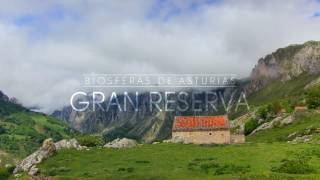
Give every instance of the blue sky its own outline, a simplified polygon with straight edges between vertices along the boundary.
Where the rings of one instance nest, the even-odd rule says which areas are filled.
[[[220,0],[213,0],[195,1],[187,3],[185,7],[180,7],[175,3],[173,1],[167,0],[154,0],[151,6],[147,9],[146,14],[146,18],[151,20],[155,19],[159,19],[163,21],[167,21],[176,16],[182,15],[184,14],[195,13],[200,10],[201,7],[215,5],[213,4],[219,3]]]

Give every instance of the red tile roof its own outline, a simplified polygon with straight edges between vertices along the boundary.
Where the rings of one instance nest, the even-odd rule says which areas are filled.
[[[173,131],[187,131],[204,130],[208,130],[225,129],[229,129],[229,125],[227,116],[176,116],[174,120],[173,129]]]

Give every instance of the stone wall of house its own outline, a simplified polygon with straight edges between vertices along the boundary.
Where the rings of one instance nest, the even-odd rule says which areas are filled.
[[[230,131],[228,130],[216,130],[214,131],[199,131],[179,132],[172,132],[172,138],[179,137],[184,138],[186,142],[197,144],[229,144],[230,142]]]
[[[230,140],[232,144],[240,144],[245,143],[245,135],[241,134],[233,134],[230,136]]]

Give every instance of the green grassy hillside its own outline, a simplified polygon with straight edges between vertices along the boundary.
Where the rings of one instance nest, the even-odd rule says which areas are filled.
[[[308,144],[296,144],[296,145],[284,143],[231,145],[221,146],[203,146],[195,145],[167,144],[163,143],[154,145],[145,145],[135,148],[123,150],[103,149],[95,148],[88,151],[64,150],[53,157],[47,160],[39,166],[43,176],[54,176],[62,179],[80,177],[86,179],[188,179],[243,179],[247,178],[262,179],[284,179],[288,178],[305,179],[312,179],[320,178],[320,149],[318,145]],[[289,159],[293,161],[300,161],[296,157],[307,156],[311,158],[306,163],[301,165],[308,167],[311,171],[306,174],[302,174],[284,173],[281,169],[284,160]]]
[[[305,112],[303,113],[295,113],[295,117],[296,121],[291,124],[283,126],[275,127],[271,129],[260,131],[252,135],[247,136],[247,141],[250,142],[286,142],[292,140],[289,135],[290,135],[294,133],[300,136],[307,135],[312,135],[312,141],[318,143],[316,142],[320,143],[320,113],[310,112]]]
[[[0,99],[0,150],[4,151],[15,156],[16,157],[20,158],[24,157],[34,151],[40,146],[44,139],[51,137],[55,140],[58,140],[63,138],[67,138],[71,136],[76,132],[69,128],[63,123],[58,120],[40,113],[32,112],[19,105]]]
[[[304,92],[305,92],[304,87],[314,80],[320,76],[318,75],[303,74],[291,80],[284,82],[276,80],[271,82],[265,87],[260,90],[253,93],[249,95],[248,100],[249,104],[252,105],[260,105],[264,103],[268,103],[279,100],[280,99],[293,99],[298,100],[303,96]]]

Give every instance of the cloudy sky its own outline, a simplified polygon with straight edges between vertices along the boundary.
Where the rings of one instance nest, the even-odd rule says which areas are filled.
[[[270,0],[266,1],[248,0],[127,0],[120,1],[94,0],[67,0],[63,1],[49,0],[11,0],[0,2],[0,89],[10,96],[14,96],[27,106],[38,105],[43,112],[48,112],[67,104],[72,93],[80,89],[79,82],[83,73],[225,73],[237,74],[241,77],[247,77],[259,58],[279,48],[295,43],[300,43],[310,40],[320,40],[320,0]]]

